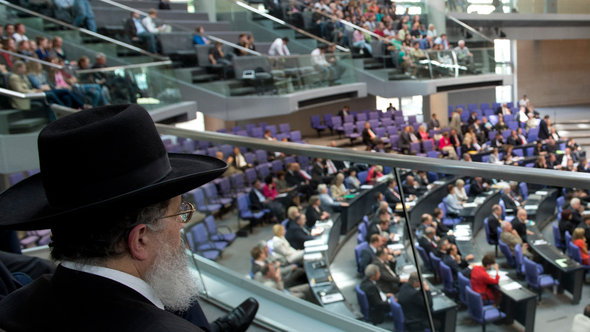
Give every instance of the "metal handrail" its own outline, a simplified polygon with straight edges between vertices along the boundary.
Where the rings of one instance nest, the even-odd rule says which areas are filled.
[[[469,25],[449,14],[446,14],[447,19],[448,18],[459,25],[473,33],[474,33],[490,43],[494,43],[494,40],[486,36],[480,32]]]
[[[206,37],[211,40],[219,42],[226,45],[246,52],[250,54],[260,56],[261,53],[254,51],[236,44],[214,36],[208,35]],[[119,3],[114,1],[108,0],[98,0],[107,4],[112,5],[121,9],[131,12],[135,12],[143,16],[148,16],[149,14],[145,12]],[[173,24],[168,24],[172,27],[184,31],[188,31],[185,29],[177,26]],[[162,36],[166,36],[163,33]]]
[[[88,69],[84,69],[76,70],[76,74],[83,74],[101,72],[105,72],[118,70],[123,69],[129,69],[138,68],[153,67],[172,64],[172,61],[166,60],[167,61],[153,62],[141,64],[133,64],[120,66],[116,66],[100,68]]]
[[[0,4],[23,12],[66,27],[70,29],[75,30],[94,37],[117,45],[134,51],[148,56],[153,58],[161,60],[166,60],[170,58],[162,56],[146,51],[142,49],[120,41],[83,28],[77,27],[65,22],[59,20],[54,18],[49,17],[39,13],[13,4],[5,0],[0,0]]]
[[[205,131],[196,131],[163,124],[156,124],[158,131],[164,135],[171,135],[201,141],[207,141],[219,144],[227,144],[254,149],[259,149],[288,154],[294,154],[338,160],[408,169],[425,170],[440,173],[472,177],[495,178],[560,187],[574,187],[584,189],[590,189],[590,174],[575,172],[568,172],[552,170],[474,162],[470,162],[413,156],[398,154],[376,153],[368,151],[356,151],[345,149],[306,144],[263,140],[258,138],[246,137],[229,134]],[[55,111],[66,113],[71,113],[72,109],[57,105],[52,105]]]
[[[0,48],[0,53],[5,53],[15,57],[21,58],[27,61],[31,61],[40,63],[43,65],[59,69],[63,69],[65,67],[60,65],[54,64],[50,62],[44,61],[37,58],[31,57],[21,54],[5,50],[4,50]]]
[[[239,0],[233,1],[239,6],[245,9],[271,20],[289,28],[299,33],[316,40],[327,45],[333,44],[333,43],[322,38],[314,35],[291,24],[283,20],[277,18],[253,7]],[[350,49],[343,47],[339,45],[335,45],[337,49],[343,52],[350,52]]]
[[[45,93],[41,92],[27,93],[23,93],[8,89],[2,88],[0,88],[0,95],[7,96],[5,97],[10,97],[22,99],[37,99],[46,98]]]

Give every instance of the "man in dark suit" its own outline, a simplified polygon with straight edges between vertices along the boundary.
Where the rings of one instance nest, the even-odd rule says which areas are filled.
[[[383,209],[379,209],[377,213],[378,217],[377,222],[372,222],[367,231],[366,241],[369,241],[373,234],[379,234],[383,232],[388,232],[391,216],[387,210]]]
[[[363,143],[367,146],[368,150],[370,150],[374,148],[377,142],[377,137],[371,128],[370,122],[366,121],[362,133],[362,139]]]
[[[393,179],[388,179],[387,182],[387,187],[385,191],[384,190],[384,195],[385,199],[389,205],[394,209],[396,204],[401,202],[401,198],[399,194],[400,193],[397,193],[395,189],[396,185],[396,181]]]
[[[411,141],[410,132],[410,126],[406,126],[399,136],[398,146],[403,154],[409,154]]]
[[[475,177],[471,183],[469,191],[468,196],[473,197],[475,197],[481,194],[485,191],[487,190],[487,185],[488,184],[483,181],[482,177]]]
[[[509,144],[513,146],[519,146],[524,144],[521,138],[517,133],[517,131],[516,130],[512,130],[510,135],[507,140],[507,144]]]
[[[431,118],[428,123],[428,129],[431,130],[431,129],[436,130],[440,129],[440,122],[438,121],[436,113],[432,113]]]
[[[544,140],[550,137],[551,135],[549,128],[551,124],[551,122],[549,118],[549,115],[545,115],[544,119],[541,120],[539,126],[539,131],[538,136],[539,140]]]
[[[416,196],[421,196],[427,189],[423,187],[417,182],[413,176],[409,175],[406,178],[405,183],[403,186],[403,192],[405,196],[415,195]]]
[[[326,176],[326,168],[323,162],[322,158],[314,158],[314,161],[312,166],[311,177],[311,181],[310,181],[312,188],[316,188],[318,184],[323,183],[330,183],[331,179]]]
[[[507,213],[512,215],[520,205],[520,203],[517,199],[513,194],[510,187],[506,187],[508,188],[504,188],[503,192],[501,196],[501,197],[505,204],[506,212]]]
[[[306,221],[305,214],[300,214],[295,218],[295,223],[291,222],[289,223],[285,238],[294,249],[299,250],[303,250],[305,241],[313,240],[314,238],[311,234],[309,230],[305,227]]]
[[[418,241],[420,246],[425,249],[426,253],[428,254],[432,252],[435,256],[440,257],[440,251],[438,250],[438,246],[435,238],[436,234],[435,233],[436,231],[434,227],[426,227],[424,231],[424,234],[420,237]]]
[[[392,255],[391,256],[385,248],[378,248],[376,254],[376,256],[371,264],[375,265],[379,267],[380,277],[377,284],[381,290],[386,293],[392,293],[394,294],[398,292],[402,282],[406,282],[400,278],[395,271],[396,267],[396,262]]]
[[[306,220],[306,225],[310,230],[315,225],[316,221],[322,221],[330,218],[330,214],[321,208],[321,202],[318,195],[312,195],[309,200],[309,205],[305,213],[307,221]]]
[[[468,119],[467,124],[469,126],[470,126],[475,123],[478,119],[477,116],[477,112],[472,112]]]
[[[346,116],[350,115],[349,106],[343,106],[343,108],[338,112],[338,116],[340,116],[341,117],[343,122],[344,122]]]
[[[381,237],[377,234],[373,234],[369,240],[369,245],[365,249],[361,251],[359,259],[359,270],[362,271],[373,261],[376,256],[377,249],[381,247]]]
[[[206,319],[197,300],[199,289],[187,262],[186,249],[179,233],[185,223],[190,221],[195,208],[190,203],[182,202],[181,194],[210,181],[222,174],[227,166],[223,161],[205,156],[168,154],[148,112],[137,105],[113,105],[74,113],[52,122],[41,131],[38,138],[41,173],[4,191],[0,199],[0,229],[52,229],[51,256],[60,263],[54,275],[47,275],[8,295],[0,304],[0,330],[13,331],[83,331],[158,331],[245,330],[253,318],[258,306],[254,299],[249,299],[237,310],[211,324]],[[77,170],[74,177],[63,176],[63,162]],[[99,148],[84,152],[87,145]],[[188,312],[183,317],[172,312]]]
[[[276,221],[284,220],[284,208],[282,204],[269,198],[266,198],[262,193],[262,188],[260,180],[256,179],[253,185],[253,188],[249,191],[250,207],[254,210],[259,210],[269,209],[271,212],[271,218]]]
[[[416,272],[412,272],[407,282],[403,284],[397,296],[398,302],[402,308],[404,314],[406,330],[411,331],[423,331],[430,327],[427,318],[426,320],[424,314],[426,311],[423,294],[420,288],[420,282]],[[423,286],[425,290],[429,307],[432,307],[432,298],[428,284],[424,282]]]
[[[130,18],[126,20],[125,27],[125,32],[128,37],[134,42],[140,41],[146,43],[148,51],[152,53],[158,53],[157,47],[157,43],[155,35],[147,30],[145,26],[141,22],[139,13],[133,11]]]
[[[502,207],[498,204],[496,204],[492,206],[492,213],[488,218],[488,222],[489,232],[490,238],[494,240],[498,239],[498,235],[497,228],[500,227],[502,221],[501,219]]]
[[[384,293],[377,284],[377,281],[381,278],[379,269],[376,265],[370,264],[365,269],[365,277],[360,285],[360,289],[366,294],[369,307],[369,320],[375,324],[379,324],[383,322],[387,313],[391,311],[391,307],[387,299],[395,297],[392,293]]]
[[[285,179],[289,187],[296,187],[297,191],[305,195],[305,199],[311,196],[313,192],[313,188],[311,187],[310,182],[311,178],[309,179],[304,178],[301,173],[300,164],[296,163],[290,163],[287,167],[287,171],[285,175]]]

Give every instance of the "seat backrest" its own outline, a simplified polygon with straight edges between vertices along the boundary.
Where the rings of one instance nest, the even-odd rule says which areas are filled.
[[[487,217],[485,218],[484,219],[484,228],[486,236],[486,241],[487,239],[488,244],[497,244],[497,241],[494,239],[493,241],[490,236],[490,232],[488,220],[488,217]]]
[[[191,228],[191,233],[196,246],[203,243],[207,243],[208,241],[208,234],[204,224],[203,223],[199,223],[197,224]]]
[[[537,266],[537,264],[526,257],[524,257],[525,271],[525,278],[527,282],[527,284],[532,285],[536,287],[538,286],[538,276],[539,272]]]
[[[251,152],[247,152],[243,154],[244,156],[244,158],[248,164],[254,164],[255,162],[255,154]]]
[[[362,313],[365,320],[365,321],[369,321],[369,306],[368,299],[365,292],[361,290],[360,285],[356,285],[355,290],[356,290],[357,298],[361,312]]]
[[[367,122],[367,115],[364,113],[358,113],[356,116],[356,121],[359,122],[363,122],[363,124],[366,120]]]
[[[255,181],[257,179],[257,175],[255,169],[253,168],[249,168],[245,170],[245,178],[249,185],[252,185]]]
[[[390,303],[393,321],[394,327],[394,331],[399,332],[403,332],[404,330],[404,325],[405,319],[401,306],[397,301],[393,300]]]
[[[205,198],[205,197],[201,188],[198,188],[193,191],[192,190],[193,197],[195,204],[197,207],[206,205]]]
[[[243,189],[244,187],[244,175],[241,173],[237,173],[235,174],[234,174],[230,177],[231,183],[234,189]]]
[[[215,221],[213,215],[208,215],[204,220],[205,225],[209,234],[214,235],[218,233],[217,230],[217,226]]]
[[[570,242],[571,242],[572,238],[571,233],[570,235],[569,231],[566,230],[564,234],[565,234],[565,242],[566,244]]]
[[[568,243],[567,241],[568,249],[568,253],[571,258],[577,262],[581,264],[582,264],[580,249],[571,241],[569,241]]]
[[[368,171],[362,171],[357,174],[357,176],[361,184],[365,184],[366,182],[367,174],[368,176]]]
[[[361,274],[364,274],[364,270],[361,269],[360,262],[360,255],[362,251],[368,247],[368,243],[366,242],[362,242],[364,243],[358,244],[355,248],[355,258],[357,265],[357,272]]]
[[[467,305],[469,314],[471,318],[479,322],[483,320],[483,302],[481,298],[480,294],[472,290],[470,286],[465,287],[467,298]]]
[[[215,200],[217,197],[218,199],[218,193],[215,184],[211,183],[207,183],[201,187],[203,189],[208,200]]]
[[[459,298],[463,304],[468,304],[466,292],[466,287],[470,287],[470,280],[461,273],[456,274],[458,278],[459,294]]]
[[[514,250],[514,255],[517,271],[518,272],[520,272],[522,268],[524,262],[523,261],[523,256],[524,258],[522,251],[521,244],[516,244]]]
[[[237,197],[238,210],[241,212],[245,212],[249,210],[249,204],[247,194],[242,194]]]
[[[506,245],[503,241],[499,240],[498,242],[500,249],[506,258],[509,265],[513,267],[515,266],[514,256],[513,256],[511,251],[507,244]]]
[[[268,155],[266,150],[263,150],[259,149],[255,151],[256,158],[259,164],[260,163],[264,163],[268,162]]]
[[[290,131],[290,124],[288,123],[283,123],[279,124],[279,131],[282,133],[289,133]]]
[[[440,258],[433,254],[435,253],[431,252],[429,254],[430,261],[434,270],[435,274],[440,276],[440,266],[442,262]]]
[[[442,260],[439,264],[440,277],[443,283],[444,287],[444,289],[448,292],[452,292],[450,293],[456,292],[456,290],[454,286],[454,280],[452,272],[449,266],[447,266]]]
[[[364,222],[360,222],[357,228],[359,233],[360,234],[364,237],[362,238],[366,238],[367,232],[367,227],[365,223]]]
[[[425,266],[429,269],[433,268],[432,267],[431,261],[424,248],[422,247],[417,243],[416,243],[415,247],[421,257],[423,261]]]
[[[554,240],[554,244],[556,247],[560,247],[562,242],[558,226],[557,222],[553,222],[552,224]]]
[[[522,195],[522,196],[525,201],[528,197],[528,188],[526,183],[524,182],[520,182],[519,185]]]

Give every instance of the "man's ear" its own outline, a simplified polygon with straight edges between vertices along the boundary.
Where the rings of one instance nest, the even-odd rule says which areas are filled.
[[[149,251],[147,245],[152,238],[150,234],[149,230],[145,224],[141,224],[134,227],[130,232],[127,241],[129,251],[132,257],[136,259],[141,261],[145,260],[149,258]]]

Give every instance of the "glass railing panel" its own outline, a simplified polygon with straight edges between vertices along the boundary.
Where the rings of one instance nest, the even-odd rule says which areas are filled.
[[[590,6],[587,2],[571,0],[556,0],[552,1],[536,0],[466,0],[462,1],[456,0],[447,0],[447,9],[451,12],[463,12],[482,15],[503,13],[536,14],[585,14],[590,13]]]
[[[453,51],[449,50],[439,50],[437,51],[428,51],[428,57],[430,62],[430,66],[432,73],[432,79],[441,78],[456,77],[458,69],[455,55]]]

